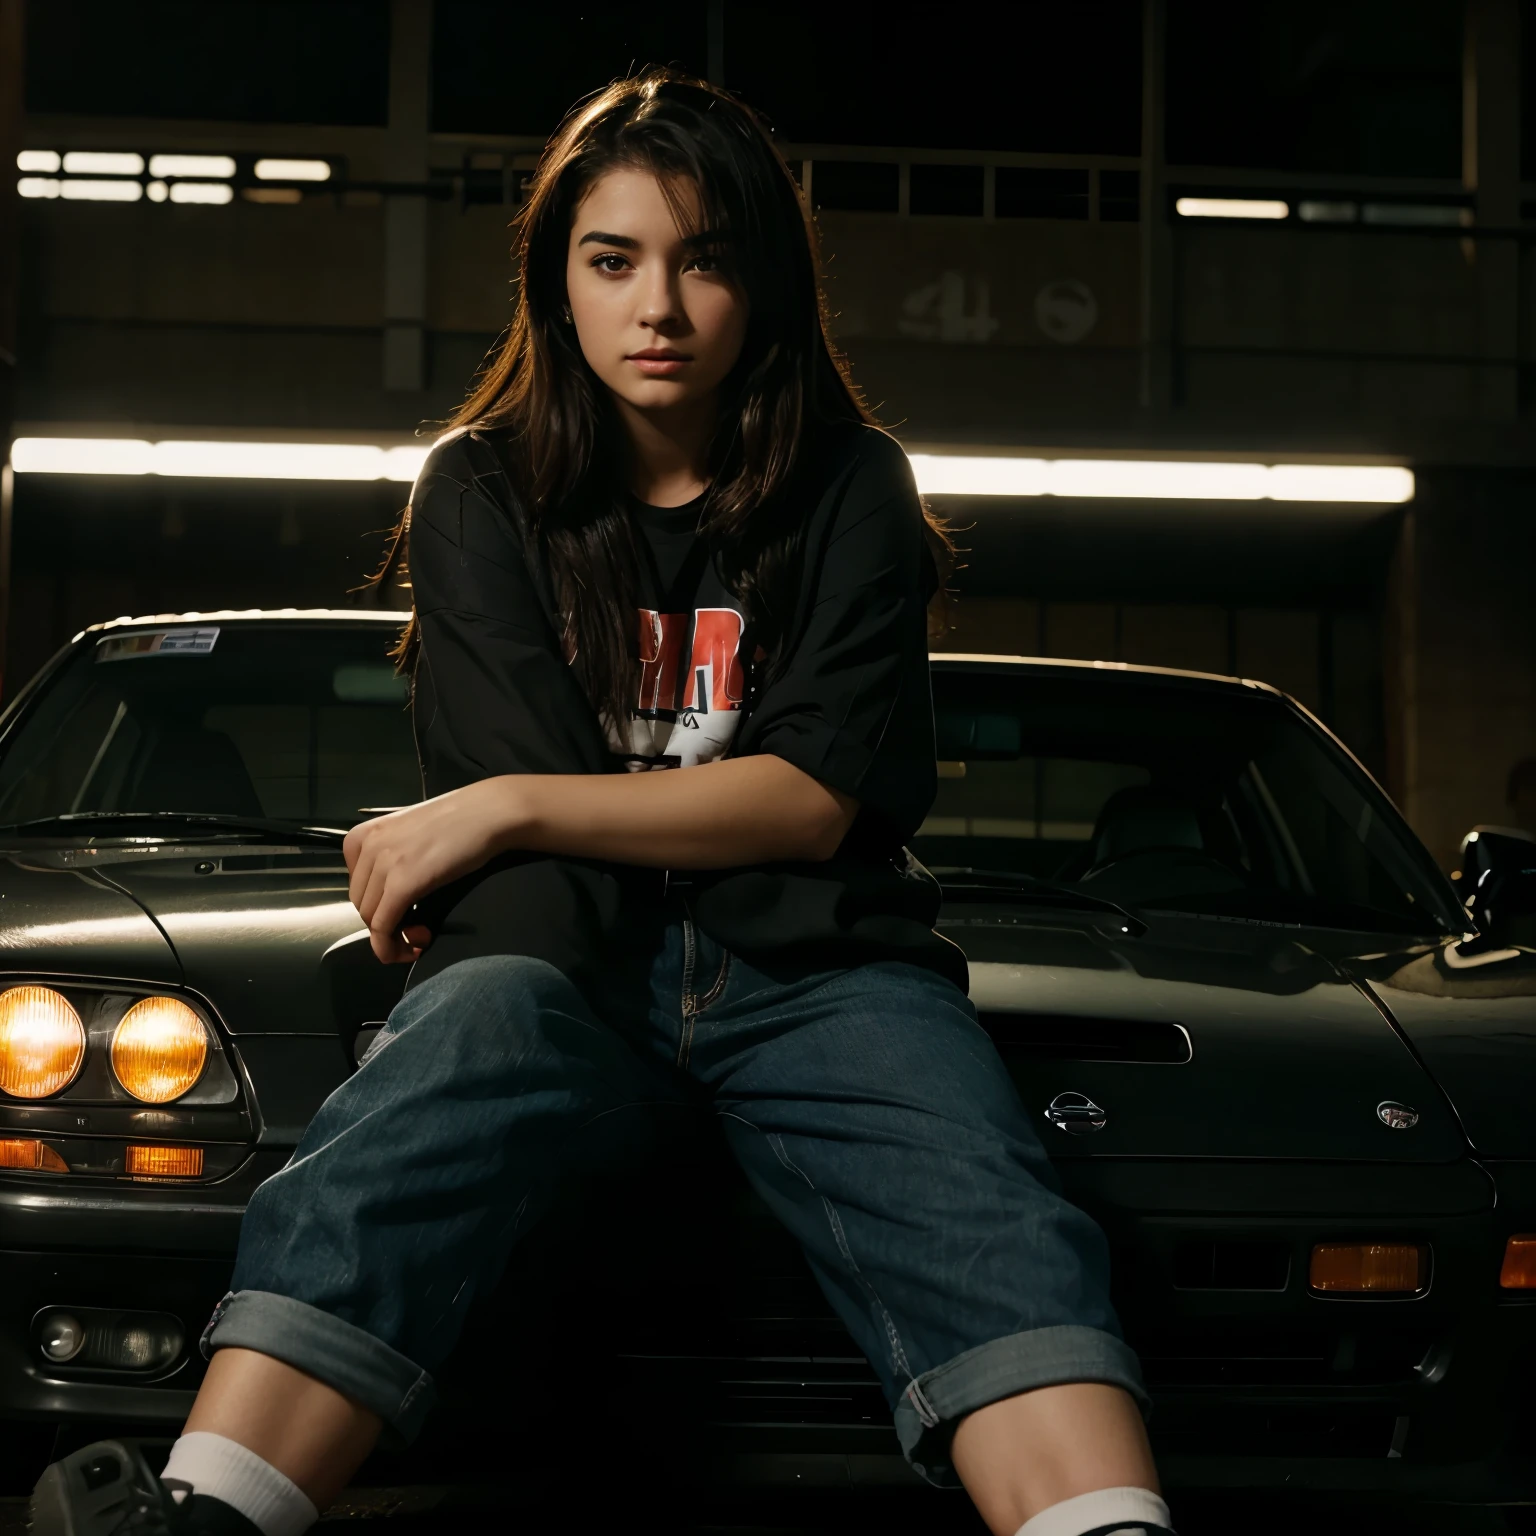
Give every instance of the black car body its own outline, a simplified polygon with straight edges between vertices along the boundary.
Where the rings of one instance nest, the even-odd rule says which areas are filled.
[[[1471,938],[1459,898],[1366,772],[1301,708],[1262,684],[1120,665],[942,656],[934,662],[941,795],[913,849],[945,885],[942,927],[969,955],[973,1000],[1011,1069],[1069,1194],[1098,1218],[1112,1239],[1117,1303],[1154,1395],[1153,1437],[1170,1485],[1392,1490],[1476,1501],[1536,1496],[1526,1384],[1536,1361],[1536,1290],[1502,1283],[1511,1238],[1536,1232],[1536,951]],[[191,615],[97,625],[55,658],[0,721],[0,1015],[17,987],[63,996],[81,1023],[84,1059],[67,1087],[0,1097],[0,1399],[9,1418],[169,1425],[186,1413],[202,1367],[195,1338],[227,1283],[244,1201],[278,1167],[400,993],[405,973],[375,964],[348,898],[339,835],[366,811],[420,794],[404,691],[386,656],[402,616],[353,612]],[[556,1389],[611,1406],[633,1440],[665,1424],[669,1459],[690,1476],[827,1485],[906,1479],[872,1374],[829,1315],[798,1257],[723,1159],[699,1155],[702,1143],[669,1151],[671,1175],[582,1196],[607,1214],[519,1260],[502,1291],[479,1307],[446,1379],[445,1424],[546,1417]],[[206,1063],[191,1090],[162,1102],[135,1100],[111,1067],[114,1030],[137,999],[174,998],[207,1030]],[[1376,1290],[1325,1290],[1354,1265]],[[201,1173],[167,1175],[180,1151],[200,1149]]]

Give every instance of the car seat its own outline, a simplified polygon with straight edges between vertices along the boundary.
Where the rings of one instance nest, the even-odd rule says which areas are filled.
[[[131,791],[125,795],[119,809],[132,811],[179,812],[260,817],[265,813],[241,754],[228,734],[198,727],[161,730]]]

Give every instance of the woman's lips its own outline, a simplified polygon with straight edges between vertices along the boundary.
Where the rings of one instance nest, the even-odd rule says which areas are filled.
[[[670,351],[648,350],[628,355],[627,360],[646,376],[666,376],[678,373],[693,360],[688,355]]]

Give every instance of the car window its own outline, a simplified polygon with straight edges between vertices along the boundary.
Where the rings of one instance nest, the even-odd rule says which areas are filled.
[[[1254,920],[1414,932],[1460,931],[1454,900],[1424,850],[1381,794],[1329,738],[1271,694],[1174,686],[1158,680],[1090,672],[1068,677],[940,668],[934,678],[940,773],[935,806],[913,843],[914,852],[942,879],[957,883],[969,872],[1018,874],[1070,885],[1128,906],[1185,910]]]
[[[414,802],[422,793],[410,723],[407,686],[386,655],[395,633],[386,626],[277,624],[207,626],[198,633],[212,636],[202,649],[133,650],[125,638],[146,632],[111,631],[80,647],[0,743],[0,825],[83,811],[173,811],[251,816],[302,823],[353,824],[365,809]]]

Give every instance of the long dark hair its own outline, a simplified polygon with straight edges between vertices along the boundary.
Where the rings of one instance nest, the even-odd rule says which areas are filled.
[[[827,426],[875,422],[830,338],[815,225],[786,162],[755,113],[721,89],[670,69],[652,69],[613,84],[572,111],[545,148],[517,218],[514,254],[520,278],[512,323],[448,426],[497,432],[549,568],[566,627],[566,652],[590,701],[607,719],[623,722],[636,692],[638,556],[624,498],[616,413],[563,317],[568,240],[577,205],[596,179],[620,167],[654,173],[685,230],[691,213],[683,188],[696,189],[701,228],[721,233],[721,259],[749,300],[748,328],[738,362],[720,389],[720,414],[710,450],[702,525],[721,553],[723,573],[770,655],[792,605],[803,510],[789,494]],[[942,580],[952,549],[941,522],[925,513]],[[407,523],[403,521],[378,579],[400,573]],[[400,651],[407,663],[414,649],[414,620]]]

